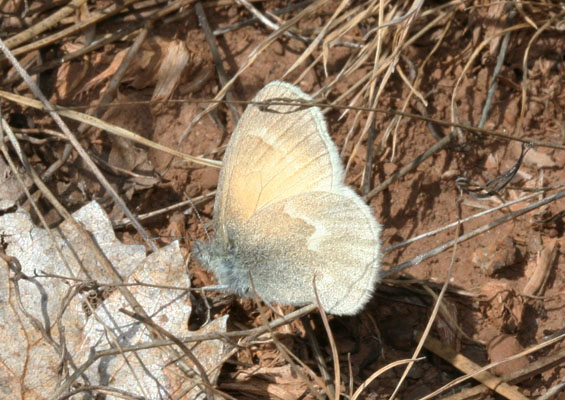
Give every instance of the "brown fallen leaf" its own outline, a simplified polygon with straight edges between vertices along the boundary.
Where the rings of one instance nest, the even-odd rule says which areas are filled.
[[[239,390],[244,393],[252,394],[258,398],[275,398],[287,400],[301,398],[309,387],[301,377],[297,376],[289,365],[285,365],[280,367],[259,367],[253,366],[251,369],[238,372],[237,382],[222,384],[220,389]]]
[[[153,38],[145,41],[130,64],[121,82],[126,83],[137,89],[142,89],[151,86],[156,86],[153,95],[153,100],[166,98],[170,97],[180,81],[182,74],[191,63],[191,58],[185,44],[178,40],[167,40],[159,38]],[[82,91],[86,92],[110,79],[116,73],[129,49],[124,49],[115,54],[109,66],[83,86]]]
[[[552,239],[549,239],[548,243],[544,246],[543,250],[538,254],[537,261],[534,272],[525,286],[522,293],[529,296],[539,296],[543,295],[548,276],[557,256],[557,251],[559,248],[559,244],[556,238]]]
[[[191,58],[184,42],[177,40],[173,40],[167,44],[165,52],[156,75],[156,85],[153,93],[152,100],[163,100],[171,97],[179,83],[183,73],[189,64]]]
[[[481,288],[481,293],[488,299],[480,303],[485,304],[483,312],[490,322],[498,328],[500,332],[514,332],[520,326],[523,313],[524,304],[520,296],[517,295],[516,291],[509,282],[503,281],[488,281]]]
[[[557,166],[557,164],[553,158],[549,155],[541,152],[534,149],[532,149],[525,155],[524,161],[526,165],[533,165],[539,168],[552,168]]]

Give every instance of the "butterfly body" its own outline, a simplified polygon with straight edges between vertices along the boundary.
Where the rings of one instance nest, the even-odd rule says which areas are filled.
[[[369,208],[355,192],[343,183],[343,168],[336,148],[328,135],[324,119],[318,108],[293,105],[274,105],[266,107],[251,104],[247,108],[229,142],[220,176],[214,212],[215,235],[212,242],[196,242],[193,251],[200,264],[215,274],[220,284],[227,285],[229,291],[245,297],[251,297],[255,291],[264,301],[285,304],[302,305],[315,302],[314,282],[320,302],[326,311],[335,314],[353,314],[359,311],[370,298],[378,277],[380,258],[379,226]],[[272,82],[258,93],[253,102],[311,101],[310,97],[294,86],[283,82]]]

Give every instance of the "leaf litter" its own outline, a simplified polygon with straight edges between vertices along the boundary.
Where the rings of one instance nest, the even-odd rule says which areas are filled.
[[[119,308],[128,306],[127,302],[98,266],[90,249],[66,222],[52,230],[54,242],[45,230],[34,225],[28,213],[20,209],[16,212],[0,215],[0,234],[4,238],[5,254],[21,267],[2,287],[0,314],[0,333],[7,343],[0,348],[2,392],[10,397],[43,398],[43,394],[52,393],[74,370],[60,369],[63,361],[75,367],[88,365],[81,375],[85,384],[107,386],[152,398],[171,396],[186,391],[188,398],[198,398],[200,389],[194,388],[194,383],[172,364],[169,355],[159,347],[115,353],[98,359],[88,364],[93,352],[101,352],[150,343],[155,339],[144,325],[119,312]],[[93,239],[121,276],[126,277],[133,293],[143,308],[164,328],[176,336],[186,336],[192,306],[188,290],[179,290],[179,286],[188,289],[191,284],[185,273],[183,258],[177,241],[148,256],[143,245],[125,245],[116,238],[110,221],[105,213],[96,202],[91,202],[73,214],[74,218],[89,231]],[[219,340],[199,342],[192,350],[209,371],[212,382],[216,380],[223,357],[229,349],[228,345]],[[225,331],[227,316],[214,321],[196,333],[200,334]],[[103,294],[97,293],[94,287],[112,289]]]
[[[383,240],[390,249],[385,258],[386,268],[419,258],[419,264],[380,285],[373,302],[359,319],[330,321],[341,364],[343,394],[387,399],[395,389],[403,367],[387,371],[365,387],[361,385],[373,371],[410,357],[416,344],[413,333],[425,326],[449,264],[450,251],[425,258],[426,250],[452,240],[457,218],[454,180],[464,172],[472,182],[486,183],[503,175],[520,155],[521,144],[508,138],[537,143],[507,187],[488,199],[463,199],[464,233],[549,196],[539,189],[562,190],[564,161],[563,63],[555,49],[562,48],[563,12],[551,2],[526,3],[396,2],[307,2],[280,8],[277,2],[235,4],[221,1],[201,4],[211,29],[211,38],[197,25],[195,8],[190,2],[134,1],[117,4],[76,1],[78,12],[57,4],[41,7],[35,2],[7,2],[6,41],[26,68],[54,86],[51,102],[74,108],[73,115],[91,114],[108,123],[80,129],[82,142],[131,208],[144,217],[143,224],[163,244],[179,238],[203,236],[201,221],[188,209],[183,218],[165,213],[177,204],[187,208],[194,197],[205,224],[211,214],[216,169],[175,159],[155,147],[141,149],[129,141],[108,139],[107,134],[124,127],[138,134],[137,143],[146,138],[200,159],[219,160],[238,113],[215,103],[195,103],[190,99],[248,99],[269,80],[286,78],[336,109],[324,108],[333,135],[348,166],[347,181],[366,195],[384,228]],[[563,342],[551,342],[562,333],[564,280],[562,197],[525,216],[509,219],[503,227],[491,228],[458,244],[456,265],[432,333],[476,365],[471,370],[431,357],[414,365],[399,392],[399,398],[421,398],[462,379],[457,369],[468,372],[491,361],[528,351],[537,344],[550,343],[550,349],[527,355],[528,365],[515,372],[501,371],[503,381],[531,397],[558,390],[564,371],[551,366],[563,362]],[[307,345],[303,319],[275,331],[277,341],[265,335],[243,343],[225,367],[208,374],[212,382],[220,372],[218,389],[240,398],[315,398],[328,382],[315,379],[318,374],[332,377],[331,349],[319,320],[310,316],[321,351]],[[131,318],[122,318],[118,291],[101,270],[97,281],[72,281],[64,263],[55,270],[68,279],[57,294],[64,313],[35,311],[27,317],[18,314],[16,301],[8,320],[28,324],[29,343],[61,355],[57,324],[74,310],[89,321],[89,339],[115,344],[120,332],[146,332]],[[37,168],[46,171],[54,160],[62,160],[54,176],[58,195],[69,209],[95,198],[115,219],[124,215],[74,157],[63,158],[65,142],[38,145],[56,126],[20,99],[1,101],[11,123],[23,114],[25,123],[14,131]],[[121,396],[133,395],[146,382],[138,360],[113,354],[107,356],[109,377],[102,383],[96,374],[71,379],[86,391],[107,390]],[[212,295],[197,299],[210,302],[206,314],[224,326],[226,314],[237,328],[264,326],[265,320],[252,301]],[[13,68],[6,67],[1,89],[22,95],[30,93]],[[164,322],[169,318],[144,301],[143,285],[130,287],[141,304],[171,333],[178,331]],[[13,188],[0,193],[28,208],[11,169],[6,182]],[[466,387],[468,381],[451,388],[459,399],[485,392],[485,386]],[[30,316],[40,321],[49,316],[56,341],[50,341],[39,325],[30,329]],[[45,364],[27,357],[26,377],[51,371]],[[189,262],[194,285],[214,284],[208,275]],[[124,229],[128,218],[119,221],[123,242],[142,243],[139,233]],[[115,82],[134,42],[143,41],[125,74]],[[108,300],[120,324],[114,340],[109,333]],[[62,362],[59,380],[69,377],[74,367],[62,356]],[[484,114],[486,132],[458,128],[451,123],[480,126]],[[377,107],[418,113],[407,115],[371,112]],[[160,79],[165,56],[173,58],[166,79]],[[161,376],[186,377],[186,367],[178,363],[183,372],[165,370]],[[61,47],[41,50],[40,36]],[[13,202],[5,201],[0,216],[14,212]],[[133,378],[126,387],[114,384],[129,372]],[[22,278],[16,281],[27,291],[35,288]],[[60,220],[47,208],[49,221],[56,226]],[[281,309],[264,311],[267,318],[276,318]],[[292,363],[285,348],[306,364]],[[211,46],[217,41],[218,60],[213,60]],[[186,258],[190,243],[182,242],[180,250]],[[418,122],[420,116],[434,116],[437,121]],[[66,393],[82,390],[77,385],[65,387]],[[42,283],[58,279],[31,276]],[[84,359],[88,349],[83,345],[80,356]],[[306,380],[301,371],[312,371]]]

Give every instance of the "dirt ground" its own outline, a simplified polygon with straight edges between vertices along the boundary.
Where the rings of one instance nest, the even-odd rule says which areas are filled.
[[[381,60],[394,60],[375,106],[478,127],[503,45],[507,46],[484,129],[537,142],[525,156],[510,184],[483,199],[458,190],[455,179],[464,175],[471,182],[482,185],[506,173],[518,162],[523,147],[520,142],[461,129],[450,143],[368,200],[382,227],[383,270],[387,270],[456,238],[454,227],[390,251],[386,248],[536,191],[532,190],[565,183],[565,16],[559,1],[506,7],[501,3],[431,1],[425,3],[409,27],[404,21],[382,30]],[[432,312],[436,298],[449,275],[449,287],[429,335],[481,367],[506,358],[565,333],[565,200],[561,198],[485,231],[384,279],[368,306],[356,317],[329,317],[340,361],[343,394],[356,389],[375,371],[395,361],[412,357]],[[234,125],[234,111],[224,102],[191,125],[222,87],[208,41],[194,11],[195,4],[187,1],[176,19],[157,18],[110,101],[98,114],[101,119],[181,152],[220,160]],[[267,83],[278,78],[297,84],[308,94],[324,88],[316,102],[371,107],[367,94],[355,102],[358,91],[346,92],[374,70],[375,49],[353,69],[347,60],[371,46],[379,16],[376,11],[342,35],[340,41],[359,45],[316,46],[311,54],[290,73],[286,73],[309,45],[296,38],[280,35],[260,52],[255,51],[273,32],[258,21],[214,37],[227,80],[239,73],[229,92],[234,100],[248,100]],[[80,133],[80,142],[100,159],[107,177],[134,213],[140,215],[209,193],[216,188],[219,169],[187,162],[88,127]],[[369,147],[373,148],[369,192],[440,141],[455,128],[410,117],[397,118],[393,113],[375,112],[373,145],[362,132],[370,113],[332,107],[325,111],[329,129],[347,167],[346,182],[360,193]],[[90,114],[101,99],[139,33],[135,33],[36,75],[47,98],[55,104]],[[235,398],[316,398],[272,340],[239,351],[223,365],[217,387]],[[74,152],[47,184],[71,212],[95,198],[115,221],[125,217]],[[506,376],[560,353],[558,361],[510,381],[526,398],[537,398],[565,381],[565,343],[561,341],[489,370],[497,376]],[[180,238],[186,258],[194,240],[204,238],[204,228],[212,219],[213,197],[198,203],[199,219],[189,206],[141,221],[160,246]],[[466,373],[426,346],[398,392],[398,399],[420,399]],[[128,10],[26,56],[27,68],[45,65],[85,46],[91,35],[98,37],[144,18],[165,4],[136,11]],[[310,321],[333,382],[334,368],[328,335],[317,313],[280,329],[279,342],[321,377],[304,325]],[[261,326],[262,315],[253,301],[212,293],[213,319],[227,313],[231,330]],[[20,18],[24,1],[0,1],[4,13],[2,41],[56,9],[37,10],[40,2],[30,1],[28,18]],[[3,114],[17,128],[57,129],[46,113],[2,99]],[[252,16],[243,6],[223,1],[203,3],[211,30],[232,26]],[[341,2],[331,1],[301,19],[291,32],[314,40]],[[460,237],[564,189],[560,187],[461,224]],[[400,366],[384,372],[367,386],[360,398],[386,399],[393,393],[406,367]],[[27,141],[24,148],[37,170],[44,171],[63,153],[64,141],[42,146]],[[158,94],[159,68],[170,52],[185,61],[176,82],[164,84]],[[5,61],[1,62],[2,90],[31,97],[31,92]],[[189,266],[193,286],[213,285],[215,278],[192,261]],[[132,226],[120,227],[118,235],[125,243],[144,243]],[[262,13],[283,8],[293,3],[271,0],[253,3]],[[383,2],[385,12],[398,17],[410,10],[411,4]],[[477,380],[469,379],[438,395],[446,397],[478,385]],[[72,13],[60,27],[70,26],[90,14]],[[53,225],[60,220],[45,201],[43,211]],[[280,16],[279,26],[307,7],[303,6]],[[91,13],[111,3],[97,0],[87,5]],[[502,398],[490,390],[469,398]],[[353,2],[341,14],[369,4]],[[378,73],[375,91],[387,74]],[[234,103],[235,112],[241,114],[245,105]],[[274,319],[273,311],[263,306],[263,313]],[[295,309],[286,305],[275,309],[289,312]],[[515,27],[505,40],[504,28]],[[563,390],[550,398],[565,399]],[[202,323],[195,314],[192,329]],[[78,133],[79,122],[68,123]]]

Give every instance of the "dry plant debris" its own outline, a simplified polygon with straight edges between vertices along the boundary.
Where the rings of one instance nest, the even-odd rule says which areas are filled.
[[[563,395],[565,349],[562,337],[565,324],[564,176],[565,164],[565,10],[557,1],[524,2],[345,0],[266,1],[194,0],[61,1],[0,0],[0,118],[0,232],[6,259],[0,262],[0,311],[4,336],[13,345],[0,354],[0,392],[8,398],[63,398],[71,393],[152,399],[159,389],[183,399],[209,395],[228,398],[335,398],[335,391],[352,398],[389,399],[392,393],[405,400],[444,396],[451,399],[494,398],[491,390],[463,375],[455,364],[427,353],[403,373],[417,346],[415,334],[428,324],[446,347],[475,369],[539,346],[548,346],[496,367],[501,380],[527,398],[556,399]],[[346,182],[359,190],[384,226],[385,265],[391,272],[364,313],[354,319],[331,318],[329,333],[316,315],[309,315],[315,340],[306,336],[305,319],[282,323],[277,314],[290,308],[258,308],[253,302],[206,292],[193,297],[208,307],[191,304],[185,291],[137,285],[136,280],[187,287],[213,285],[211,277],[188,260],[191,240],[203,237],[211,215],[218,168],[228,138],[247,100],[274,78],[296,83],[319,102],[347,169]],[[127,295],[130,306],[137,304],[172,337],[184,337],[189,316],[192,328],[234,335],[187,343],[213,387],[190,388],[202,371],[187,379],[194,367],[189,361],[174,362],[184,350],[154,328],[118,311]],[[134,285],[118,287],[108,271],[50,201],[46,188],[83,222],[116,269]],[[73,377],[77,367],[88,358],[89,346],[114,346],[126,328],[131,342],[167,342],[169,346],[110,355]],[[57,124],[8,58],[8,48],[65,122],[69,131]],[[455,181],[459,178],[483,187],[489,182],[504,182],[482,199],[459,194]],[[47,185],[40,190],[23,162],[27,160]],[[526,143],[532,145],[513,176],[509,175]],[[100,226],[82,219],[85,205]],[[449,284],[440,305],[435,306],[442,285]],[[76,253],[70,252],[70,240],[62,243],[61,234],[72,238]],[[51,235],[35,221],[40,219],[53,228]],[[10,270],[18,260],[26,276]],[[265,321],[277,319],[276,328],[266,328]],[[68,264],[59,261],[56,243]],[[45,271],[62,277],[41,277]],[[142,243],[153,253],[147,258]],[[461,218],[461,234],[454,238]],[[78,270],[77,256],[86,270]],[[192,284],[185,274],[188,263]],[[335,346],[326,339],[332,332]]]
[[[0,311],[0,333],[7,343],[0,348],[2,392],[10,398],[22,397],[40,399],[47,393],[54,393],[78,368],[83,367],[80,377],[84,385],[113,387],[118,391],[154,398],[186,392],[189,398],[197,398],[201,390],[194,387],[194,382],[173,364],[169,353],[158,347],[136,350],[136,345],[149,344],[155,339],[145,326],[118,311],[128,303],[102,273],[88,245],[83,243],[68,223],[63,223],[50,235],[44,230],[35,226],[26,211],[20,210],[0,216],[0,233],[5,239],[5,261],[0,261],[4,270],[12,269],[3,289]],[[191,304],[187,291],[166,287],[182,285],[189,286],[184,270],[184,263],[177,241],[146,257],[144,246],[122,244],[115,236],[109,219],[97,203],[93,202],[72,214],[92,235],[93,239],[119,272],[132,286],[131,291],[145,310],[165,329],[175,336],[186,336]],[[212,383],[217,379],[222,359],[229,347],[219,339],[197,343],[191,350],[210,373]],[[201,334],[225,331],[227,318],[218,318],[196,333]],[[93,359],[93,355],[106,352],[106,356]],[[68,388],[81,389],[74,384]]]

